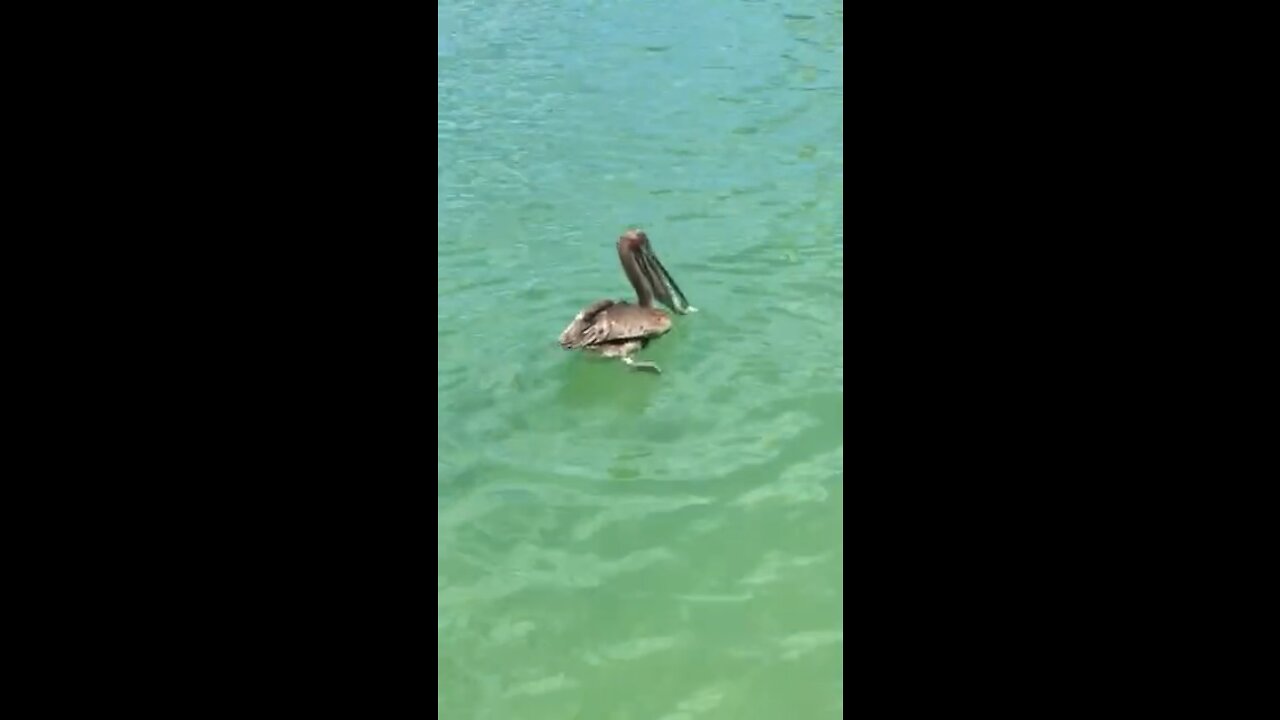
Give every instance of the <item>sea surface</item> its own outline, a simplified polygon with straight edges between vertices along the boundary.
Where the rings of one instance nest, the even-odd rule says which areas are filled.
[[[843,670],[843,10],[841,1],[438,0],[438,710],[449,720],[819,720],[843,716]],[[629,227],[643,227],[663,263],[699,313],[675,317],[674,329],[638,355],[663,369],[657,375],[559,348],[556,337],[582,307],[599,298],[634,299],[617,259],[615,239]]]

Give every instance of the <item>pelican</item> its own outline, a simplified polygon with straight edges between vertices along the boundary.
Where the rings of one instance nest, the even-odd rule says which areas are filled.
[[[637,296],[637,305],[606,299],[598,300],[580,311],[560,335],[559,342],[564,349],[594,352],[606,357],[617,357],[632,368],[662,372],[655,363],[637,361],[632,356],[652,339],[664,334],[671,329],[671,318],[660,309],[653,307],[654,297],[673,312],[680,314],[696,312],[659,260],[643,230],[633,229],[622,234],[617,243],[618,254],[623,269]]]

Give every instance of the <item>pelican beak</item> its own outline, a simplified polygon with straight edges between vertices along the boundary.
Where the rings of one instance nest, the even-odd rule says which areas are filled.
[[[655,296],[661,303],[674,312],[684,314],[697,311],[688,302],[684,295],[674,280],[664,267],[651,247],[646,244],[639,254],[640,265]]]

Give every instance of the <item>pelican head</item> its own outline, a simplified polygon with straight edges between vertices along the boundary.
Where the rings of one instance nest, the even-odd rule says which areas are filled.
[[[660,261],[649,242],[647,235],[641,229],[631,229],[621,235],[617,244],[620,261],[627,276],[636,291],[639,304],[644,307],[651,307],[654,298],[673,312],[680,314],[695,312],[674,280]]]

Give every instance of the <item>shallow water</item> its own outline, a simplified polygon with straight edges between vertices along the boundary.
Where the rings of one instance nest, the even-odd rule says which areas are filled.
[[[842,705],[843,259],[842,210],[842,2],[509,1],[441,0],[438,5],[438,660],[438,708],[446,719],[816,719],[840,717]],[[639,354],[664,369],[656,376],[560,349],[555,338],[578,310],[595,299],[632,297],[613,247],[618,234],[632,225],[645,228],[658,255],[700,313],[676,317],[673,331]]]

